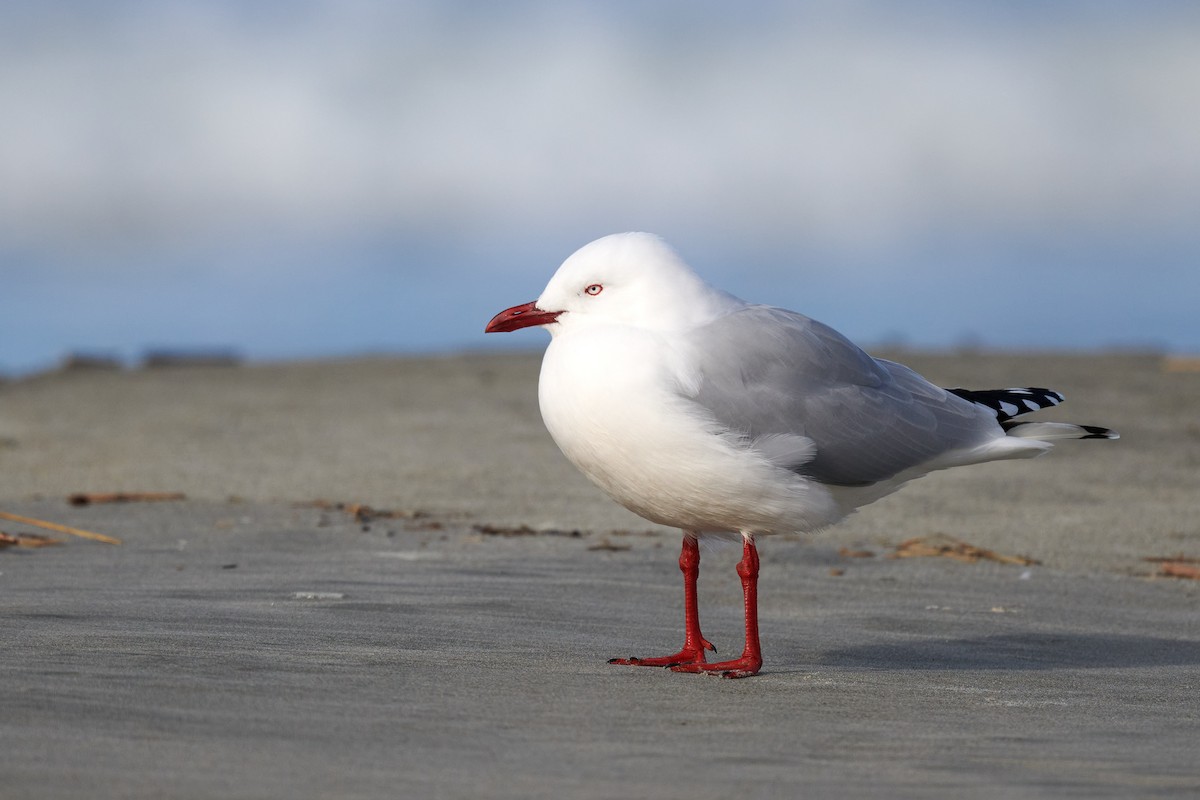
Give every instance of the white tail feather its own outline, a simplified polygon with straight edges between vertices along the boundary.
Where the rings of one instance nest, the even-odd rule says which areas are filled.
[[[1114,439],[1119,438],[1117,433],[1108,429],[1057,422],[1024,422],[1009,425],[1006,429],[1008,435],[1012,437],[1026,438],[1047,441],[1066,439],[1078,439],[1095,438]]]

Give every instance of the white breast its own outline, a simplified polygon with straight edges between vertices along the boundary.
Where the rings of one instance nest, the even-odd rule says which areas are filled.
[[[556,336],[545,354],[539,384],[539,402],[546,427],[567,458],[598,486],[631,511],[660,524],[700,531],[742,531],[760,533],[813,529],[834,523],[843,513],[824,488],[778,467],[734,434],[722,431],[699,407],[687,399],[686,385],[693,378],[682,350],[674,347],[669,334],[616,325],[588,328]]]

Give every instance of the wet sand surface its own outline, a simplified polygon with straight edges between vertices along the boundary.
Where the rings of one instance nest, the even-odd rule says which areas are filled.
[[[117,372],[78,370],[0,384],[0,509],[121,537],[120,547],[64,536],[59,547],[0,549],[3,795],[17,797],[778,797],[1065,797],[1194,796],[1200,789],[1200,582],[1156,577],[1154,556],[1200,556],[1200,372],[1170,370],[1150,355],[892,354],[946,387],[1049,386],[1067,394],[1067,404],[1040,417],[1116,427],[1120,442],[1065,442],[1044,459],[983,465],[926,477],[820,535],[762,540],[761,623],[766,662],[762,675],[741,682],[606,665],[610,656],[659,655],[679,648],[682,619],[677,533],[645,522],[617,507],[571,468],[544,432],[536,408],[537,355],[519,354]],[[733,547],[704,550],[699,593],[705,632],[726,654],[741,649],[741,599]],[[888,557],[904,539],[934,534],[1037,560],[1035,565]],[[183,501],[71,506],[66,495],[89,491],[184,491]],[[337,503],[364,503],[393,514],[355,517]],[[0,520],[0,532],[34,533],[30,526]]]

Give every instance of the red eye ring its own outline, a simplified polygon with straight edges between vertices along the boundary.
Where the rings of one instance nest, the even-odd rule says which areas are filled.
[[[594,296],[600,294],[604,287],[600,284],[591,284],[586,287],[584,291],[587,295]]]

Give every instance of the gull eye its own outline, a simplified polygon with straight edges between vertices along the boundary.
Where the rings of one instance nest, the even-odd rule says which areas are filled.
[[[594,296],[600,294],[603,289],[603,286],[599,284],[591,284],[584,289],[585,293],[589,295]]]

